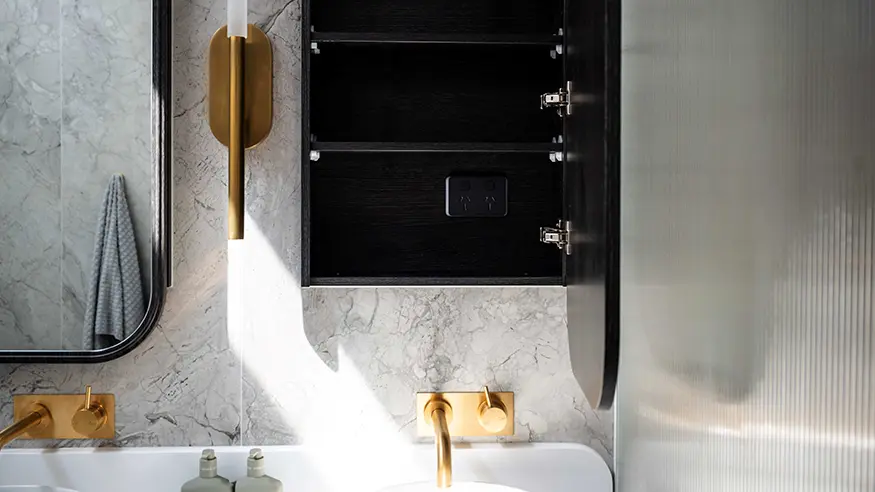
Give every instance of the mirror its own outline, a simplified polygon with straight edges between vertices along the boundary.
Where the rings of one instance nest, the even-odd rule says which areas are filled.
[[[168,280],[169,237],[170,77],[170,0],[131,0],[119,3],[100,0],[1,0],[0,11],[0,115],[0,232],[0,362],[97,362],[115,358],[131,350],[149,333],[160,313]]]

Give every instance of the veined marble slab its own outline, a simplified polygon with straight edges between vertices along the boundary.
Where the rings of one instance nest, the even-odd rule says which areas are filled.
[[[59,277],[61,272],[60,134],[61,102],[60,45],[60,21],[58,0],[1,0],[0,5],[0,82],[0,160],[3,178],[0,184],[0,346],[8,349],[61,348],[60,326],[61,314]]]
[[[120,2],[113,0],[1,0],[0,9],[0,101],[0,157],[3,163],[3,180],[0,184],[0,307],[0,349],[74,349],[82,346],[84,315],[97,220],[104,191],[112,174],[124,174],[143,272],[150,272],[151,115],[151,0]]]

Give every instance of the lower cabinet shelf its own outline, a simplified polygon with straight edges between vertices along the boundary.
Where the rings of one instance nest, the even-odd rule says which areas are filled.
[[[311,285],[562,285],[564,255],[556,247],[540,242],[540,228],[554,225],[562,215],[563,185],[563,165],[538,154],[466,153],[326,153],[316,162],[305,162],[304,205],[304,280]],[[485,175],[502,186],[502,193],[468,193],[473,201],[494,195],[505,213],[499,216],[461,215],[450,212],[449,201],[458,198],[450,192],[448,177],[460,185],[469,179],[473,187],[479,187]]]
[[[478,286],[564,286],[563,277],[475,277],[471,278],[457,277],[436,278],[414,277],[311,277],[309,286],[318,287],[341,287],[384,286],[403,287],[408,286],[412,287],[419,286],[455,286],[459,287]]]

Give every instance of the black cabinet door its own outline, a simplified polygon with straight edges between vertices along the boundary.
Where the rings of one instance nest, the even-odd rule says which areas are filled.
[[[619,155],[620,0],[566,0],[566,78],[570,83],[571,111],[565,118],[565,218],[570,224],[570,253],[566,258],[567,297],[569,342],[573,371],[592,407],[607,409],[613,404],[616,383],[619,351]]]

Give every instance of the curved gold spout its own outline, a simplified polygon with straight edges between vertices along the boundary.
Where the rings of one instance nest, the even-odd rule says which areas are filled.
[[[452,467],[451,442],[445,411],[438,409],[432,415],[432,419],[434,423],[436,436],[436,449],[438,458],[437,483],[437,488],[449,488],[452,484]]]
[[[451,487],[452,483],[452,458],[451,437],[448,424],[452,419],[452,408],[447,402],[440,400],[432,400],[426,405],[425,412],[426,417],[431,420],[434,429],[437,458],[437,487],[442,489]]]
[[[42,405],[36,404],[31,412],[19,421],[0,431],[0,450],[14,440],[31,429],[38,426],[51,422],[51,416],[47,408]]]

